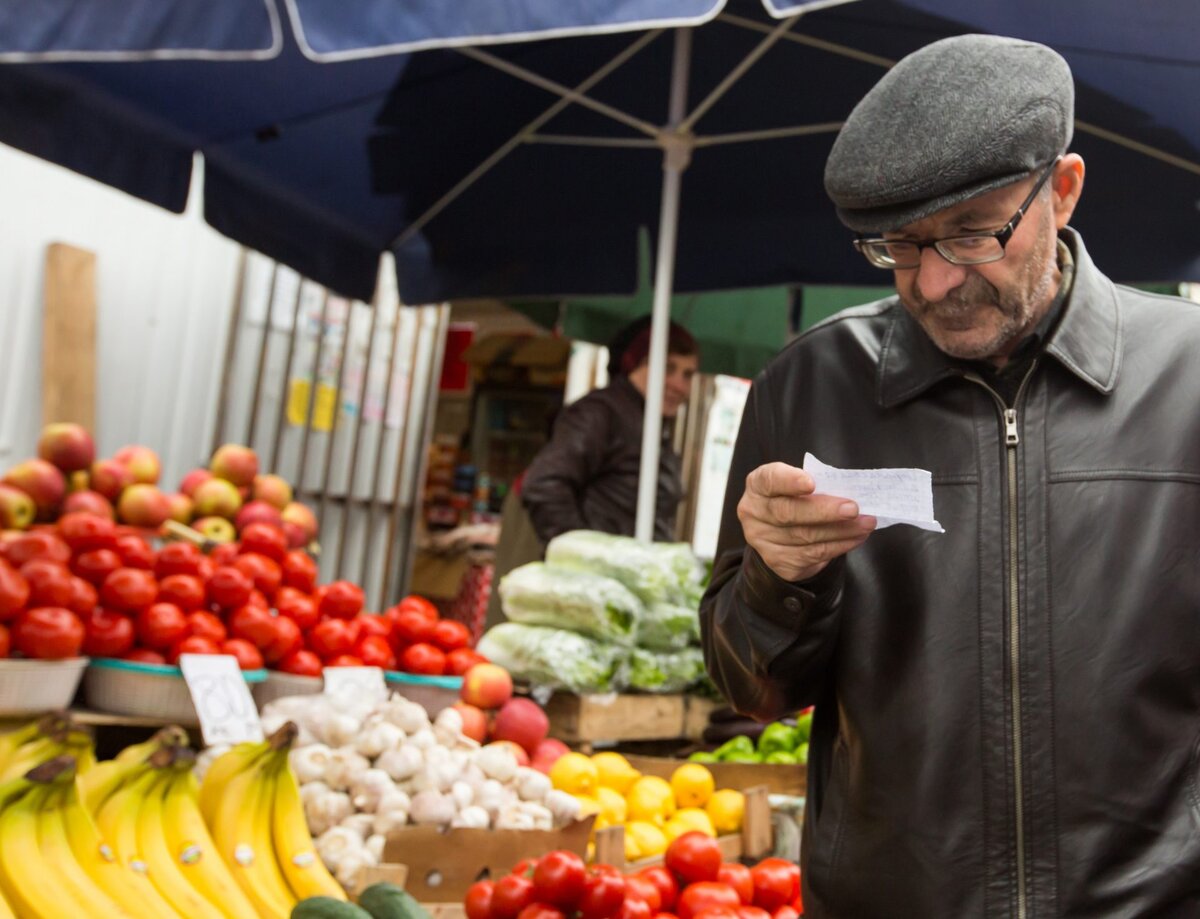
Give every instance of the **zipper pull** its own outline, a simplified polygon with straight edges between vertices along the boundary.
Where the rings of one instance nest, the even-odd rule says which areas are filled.
[[[1004,409],[1005,430],[1006,446],[1016,446],[1019,442],[1019,438],[1017,424],[1017,413],[1015,409]]]

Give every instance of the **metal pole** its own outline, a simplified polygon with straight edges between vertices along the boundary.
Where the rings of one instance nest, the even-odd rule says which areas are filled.
[[[271,331],[271,316],[279,268],[278,262],[273,263],[264,316],[264,326],[258,354],[258,360],[247,430],[245,445],[253,448],[263,379]]]
[[[234,361],[245,294],[248,255],[244,246],[240,251],[235,295],[228,329],[217,409],[210,452],[210,456],[223,442],[231,380],[234,374]]]
[[[332,473],[332,462],[338,427],[341,403],[342,382],[344,377],[354,315],[353,301],[346,301],[346,316],[343,328],[343,337],[335,383],[332,420],[327,436],[323,468],[318,520],[326,520]],[[343,508],[340,523],[340,529],[344,529],[349,511],[348,502]],[[340,575],[340,571],[335,568],[335,574]]]
[[[397,301],[395,305],[395,312],[382,411],[376,443],[376,453],[373,467],[365,532],[364,548],[360,554],[361,562],[360,574],[357,583],[366,585],[370,554],[367,550],[373,530],[379,499],[378,493],[386,443],[387,421],[389,414],[400,332],[401,314],[404,307]]]
[[[343,521],[340,530],[335,569],[341,575],[350,516],[355,501],[354,489],[360,442],[365,418],[365,401],[367,396],[376,334],[378,313],[380,308],[378,294],[372,305],[372,312],[368,335],[368,349],[357,398],[358,418],[351,446]]]
[[[675,259],[682,174],[687,167],[691,149],[690,139],[671,131],[684,120],[692,35],[688,28],[676,29],[669,112],[669,126],[662,138],[664,147],[664,174],[651,329],[649,364],[644,420],[635,533],[638,539],[649,542],[653,540],[662,424],[662,400],[665,377],[670,309]]]
[[[294,358],[296,342],[301,333],[300,320],[304,283],[303,278],[298,278],[293,313],[291,331],[285,359],[281,374],[280,401],[271,448],[265,469],[275,471],[281,445],[285,419],[287,414],[288,396],[291,368]]]
[[[312,378],[310,384],[304,425],[298,462],[298,470],[294,484],[295,491],[300,493],[305,491],[304,478],[307,466],[308,450],[319,385],[320,364],[325,340],[330,296],[327,288],[323,294],[323,300],[320,324],[317,335],[317,342],[312,369]]]

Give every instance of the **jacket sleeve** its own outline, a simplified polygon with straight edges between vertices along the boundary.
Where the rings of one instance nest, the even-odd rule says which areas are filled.
[[[726,492],[713,575],[700,607],[703,652],[709,675],[734,709],[743,714],[767,722],[813,704],[821,693],[837,636],[844,576],[844,559],[837,559],[812,580],[797,583],[784,580],[769,568],[756,551],[746,545],[737,511],[747,475],[760,465],[779,459],[763,448],[775,420],[769,412],[768,387],[761,376],[749,395],[734,450]]]
[[[555,425],[551,440],[537,455],[529,467],[522,485],[522,501],[529,514],[538,537],[544,545],[560,533],[587,527],[582,512],[583,494],[588,484],[600,470],[611,434],[611,414],[600,400],[590,400],[586,397],[563,411]]]

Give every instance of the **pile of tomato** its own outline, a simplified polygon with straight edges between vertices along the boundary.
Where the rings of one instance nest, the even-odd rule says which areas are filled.
[[[348,580],[319,585],[317,563],[303,550],[290,548],[282,528],[265,522],[245,525],[237,542],[221,545],[207,556],[189,542],[170,542],[156,549],[153,536],[90,513],[68,513],[53,524],[40,525],[28,531],[7,533],[0,541],[0,657],[15,651],[26,657],[52,659],[84,655],[174,664],[182,653],[232,654],[244,669],[271,668],[296,674],[319,675],[323,666],[365,665],[424,674],[460,674],[484,659],[469,647],[472,635],[464,624],[439,618],[436,606],[413,595],[380,615],[365,613],[363,590]]]
[[[675,839],[667,849],[663,863],[625,875],[611,865],[586,865],[577,853],[555,850],[538,859],[528,859],[516,864],[511,873],[499,879],[478,881],[468,890],[464,903],[467,919],[795,919],[803,914],[799,866],[780,858],[767,858],[752,867],[724,861],[717,841],[699,832],[688,832]]]

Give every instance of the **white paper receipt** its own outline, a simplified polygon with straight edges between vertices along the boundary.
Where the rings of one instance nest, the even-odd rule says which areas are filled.
[[[814,478],[816,493],[837,496],[855,501],[859,505],[860,515],[876,516],[878,529],[898,524],[906,524],[938,533],[946,532],[933,516],[932,484],[930,472],[922,469],[904,468],[860,469],[839,469],[822,463],[811,454],[805,453],[803,469]]]

